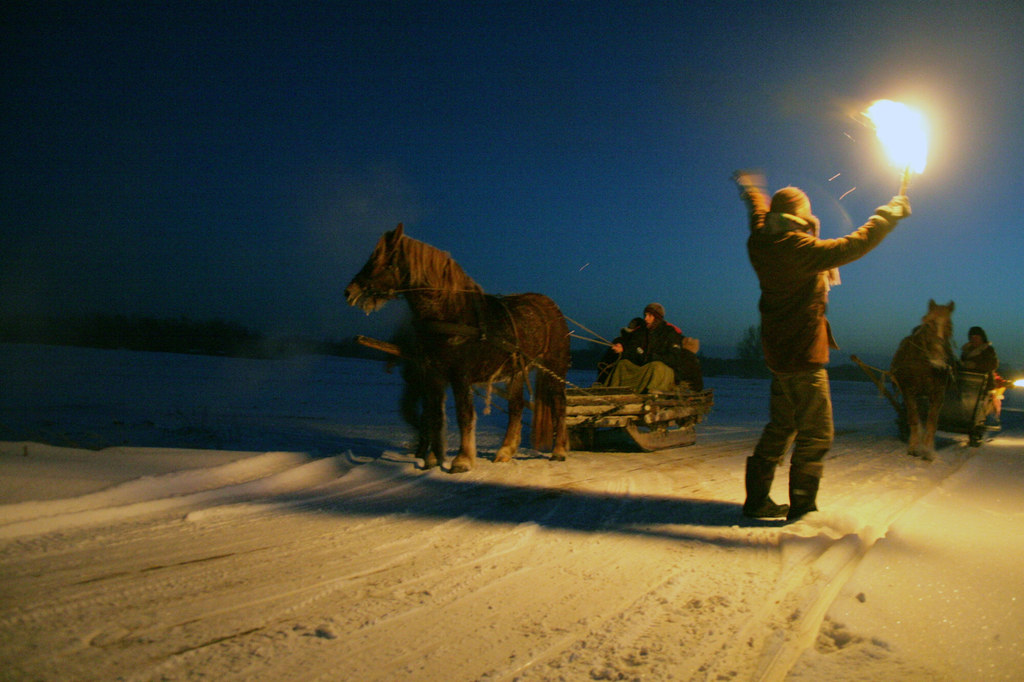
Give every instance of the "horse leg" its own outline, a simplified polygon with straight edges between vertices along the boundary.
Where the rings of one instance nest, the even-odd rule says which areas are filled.
[[[563,386],[552,391],[551,401],[554,421],[554,438],[551,461],[565,461],[569,450],[569,441],[566,417],[566,398]]]
[[[524,375],[520,373],[514,376],[507,384],[508,424],[502,444],[495,456],[495,462],[508,462],[514,457],[521,443],[522,423],[522,416],[524,409],[524,399],[523,395]]]
[[[917,456],[921,434],[920,433],[920,416],[918,406],[918,396],[914,393],[904,393],[904,403],[906,410],[907,425],[909,430],[908,445],[908,454],[912,456]]]
[[[457,422],[460,430],[460,450],[450,466],[450,473],[460,473],[469,471],[473,468],[476,457],[475,425],[476,417],[471,384],[463,381],[452,383]]]
[[[424,389],[422,398],[423,402],[423,413],[421,421],[425,432],[421,437],[426,443],[423,455],[425,469],[442,466],[445,460],[446,444],[445,386],[444,382],[432,381]]]
[[[408,368],[408,364],[403,369],[403,376],[406,380],[403,389],[401,400],[401,412],[404,420],[413,429],[415,438],[415,457],[426,461],[431,444],[429,436],[430,432],[426,415],[428,406],[426,390],[421,376],[413,376],[413,371]]]
[[[922,442],[921,455],[926,460],[934,460],[934,441],[945,391],[945,387],[940,383],[931,389],[929,397],[929,407],[927,418],[925,434]]]

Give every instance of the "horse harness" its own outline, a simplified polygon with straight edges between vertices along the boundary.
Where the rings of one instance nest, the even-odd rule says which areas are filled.
[[[565,384],[567,380],[545,366],[539,359],[528,356],[518,345],[518,334],[515,324],[515,319],[501,296],[485,295],[499,303],[511,326],[515,344],[499,336],[489,334],[482,304],[483,297],[474,297],[474,306],[479,326],[444,320],[423,320],[419,323],[422,329],[429,333],[447,337],[446,342],[451,345],[456,345],[473,340],[492,344],[509,355],[525,374],[532,366]],[[497,377],[500,373],[500,369],[493,375]],[[529,379],[526,384],[529,391]]]

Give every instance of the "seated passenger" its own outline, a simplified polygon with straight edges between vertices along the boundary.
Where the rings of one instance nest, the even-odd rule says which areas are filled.
[[[960,358],[962,368],[968,371],[988,374],[998,369],[999,361],[993,346],[988,341],[985,331],[980,326],[973,326],[968,333],[968,342],[962,346]]]
[[[990,391],[992,400],[992,413],[997,423],[1001,415],[1001,403],[1006,387],[1006,383],[996,372],[999,365],[998,357],[984,330],[978,326],[973,326],[968,333],[968,342],[961,347],[960,363],[961,368],[967,371],[988,374],[987,386]]]
[[[603,385],[628,387],[638,393],[675,390],[677,384],[684,382],[691,390],[703,390],[703,383],[699,360],[693,349],[698,347],[696,339],[687,339],[676,326],[665,321],[664,307],[658,303],[651,303],[644,310],[644,325],[616,340],[609,351],[618,356],[603,382]]]
[[[609,348],[598,363],[598,373],[597,384],[604,384],[609,376],[614,365],[618,359],[629,336],[645,325],[645,320],[640,317],[635,317],[626,326],[621,328],[621,332],[620,336],[616,337]]]

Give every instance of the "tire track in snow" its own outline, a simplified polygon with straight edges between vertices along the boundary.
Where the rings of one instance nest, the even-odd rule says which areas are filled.
[[[424,539],[410,538],[404,541],[393,541],[375,548],[374,556],[363,573],[354,573],[349,565],[349,574],[333,578],[329,581],[284,594],[280,590],[258,603],[265,613],[270,601],[287,598],[288,606],[272,610],[271,623],[279,623],[289,620],[292,614],[309,609],[315,603],[330,599],[333,593],[343,589],[351,589],[357,580],[388,573],[405,574],[404,566],[415,561],[419,555],[432,553],[437,543],[443,540],[446,535],[473,523],[470,519],[460,517],[429,528],[420,533]],[[412,581],[406,580],[393,590],[415,592],[415,584],[440,580],[450,581],[452,572],[457,572],[470,565],[488,561],[512,551],[522,551],[535,528],[522,525],[481,535],[478,530],[471,531],[478,544],[482,541],[488,549],[483,555],[473,554],[465,558],[461,564],[447,563],[428,572],[418,572]],[[181,653],[184,661],[203,655],[197,650],[232,639],[228,634],[201,646],[189,647]],[[168,660],[160,667],[163,671],[174,664]],[[256,630],[249,628],[241,632],[255,634]],[[381,556],[381,550],[386,550],[387,559]],[[213,615],[223,616],[227,611]]]

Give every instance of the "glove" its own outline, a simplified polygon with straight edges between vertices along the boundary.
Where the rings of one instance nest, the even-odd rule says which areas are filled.
[[[911,215],[911,207],[907,195],[895,195],[888,204],[881,206],[876,209],[875,214],[881,217],[894,226],[900,220]]]
[[[765,185],[765,179],[763,174],[758,171],[744,170],[737,170],[732,174],[732,178],[741,190],[741,193],[753,188],[763,188]]]

